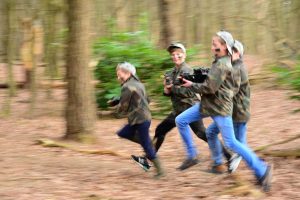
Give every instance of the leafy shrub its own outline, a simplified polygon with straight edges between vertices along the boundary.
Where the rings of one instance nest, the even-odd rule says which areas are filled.
[[[294,92],[292,93],[291,98],[293,99],[300,100],[300,58],[299,58],[295,67],[291,68],[273,67],[273,71],[277,72],[279,76],[278,75],[278,79],[280,83],[288,86],[296,92]],[[297,111],[300,111],[300,109],[297,109]]]

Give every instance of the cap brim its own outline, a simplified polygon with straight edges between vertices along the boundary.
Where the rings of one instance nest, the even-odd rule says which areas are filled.
[[[170,46],[167,48],[167,51],[171,52],[170,51],[175,48],[183,49],[181,47],[174,45]]]
[[[228,52],[230,53],[231,56],[233,52],[232,53],[232,48],[228,45],[226,44]]]
[[[177,48],[181,49],[185,54],[186,52],[186,48],[185,50],[184,46],[182,46],[174,44],[175,45],[170,45],[167,49],[167,50],[169,53],[172,49]]]

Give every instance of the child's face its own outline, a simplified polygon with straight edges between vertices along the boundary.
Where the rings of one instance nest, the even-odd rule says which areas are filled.
[[[173,63],[178,66],[182,64],[184,62],[185,62],[186,55],[182,50],[178,48],[178,49],[173,50],[170,54],[170,55],[172,58]]]
[[[127,71],[120,69],[118,69],[117,72],[117,78],[120,83],[124,83],[131,75],[131,73]]]
[[[234,50],[232,56],[232,61],[234,61],[240,59],[240,53],[239,52]]]
[[[212,39],[211,51],[214,56],[217,57],[221,57],[227,55],[227,48],[226,44],[222,44],[220,40],[221,40],[218,36],[214,36]]]

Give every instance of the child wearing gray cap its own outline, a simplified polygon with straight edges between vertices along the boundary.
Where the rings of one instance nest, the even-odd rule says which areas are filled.
[[[250,117],[250,86],[248,78],[248,74],[243,62],[242,58],[244,50],[243,51],[243,46],[239,41],[235,40],[234,43],[232,57],[232,63],[234,75],[236,79],[237,85],[233,99],[233,112],[232,116],[234,131],[237,140],[246,145],[246,131],[247,127],[246,124]],[[211,169],[213,173],[224,173],[227,171],[219,166],[223,166],[222,149],[218,149],[218,146],[214,146],[214,148],[211,148],[212,154],[212,158],[215,166]],[[206,133],[211,140],[217,140],[218,138],[219,129],[216,123],[214,122],[207,127]],[[229,172],[232,173],[236,170],[242,158],[238,154],[234,154],[230,160],[228,168]]]

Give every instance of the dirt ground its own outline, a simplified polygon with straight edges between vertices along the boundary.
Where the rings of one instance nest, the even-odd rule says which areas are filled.
[[[99,150],[109,150],[121,154],[122,156],[87,154],[63,148],[49,148],[37,145],[35,141],[42,138],[59,139],[64,135],[65,125],[63,114],[65,91],[61,89],[54,89],[53,99],[49,99],[44,90],[39,90],[38,103],[35,118],[30,119],[27,115],[29,94],[26,90],[20,90],[16,97],[12,99],[12,116],[0,119],[0,200],[77,200],[158,199],[220,199],[224,200],[249,199],[300,199],[300,160],[296,158],[279,158],[261,155],[266,161],[274,163],[274,178],[272,190],[269,194],[261,193],[259,188],[255,186],[255,178],[243,162],[235,174],[214,175],[207,172],[211,162],[207,144],[194,137],[197,146],[200,153],[201,163],[185,171],[176,170],[185,157],[185,151],[180,137],[176,129],[172,130],[168,135],[159,153],[164,168],[166,172],[166,176],[158,180],[152,178],[154,171],[145,172],[129,158],[131,154],[143,155],[140,146],[117,137],[114,133],[127,121],[121,120],[101,118],[96,123],[96,134],[99,140],[96,144],[88,145],[73,143],[67,143],[80,149]],[[254,85],[252,89],[251,120],[248,126],[248,145],[253,148],[280,141],[296,135],[300,134],[300,113],[293,113],[294,108],[300,108],[300,103],[288,99],[288,90],[270,88],[260,85]],[[299,148],[300,139],[288,143],[271,147],[270,150]],[[3,105],[6,90],[1,89],[0,94],[0,105]],[[153,120],[151,126],[151,136],[160,120]],[[235,186],[240,186],[244,192],[236,190],[230,190]],[[210,123],[210,119],[205,119],[206,126]]]

